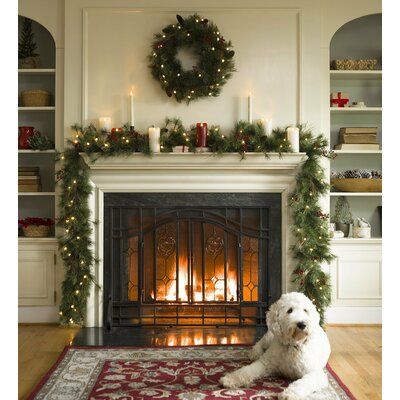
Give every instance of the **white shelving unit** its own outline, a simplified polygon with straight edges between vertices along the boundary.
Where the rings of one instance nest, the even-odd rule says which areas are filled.
[[[35,69],[18,69],[18,91],[19,95],[23,90],[39,89],[51,91],[53,103],[46,107],[18,107],[18,126],[32,126],[44,135],[48,136],[55,144],[58,149],[58,141],[56,115],[57,111],[56,82],[57,78],[56,59],[56,48],[54,40],[48,30],[33,20],[33,28],[38,47],[38,51],[41,61],[42,67]],[[57,198],[55,188],[55,161],[56,149],[42,151],[26,149],[18,149],[18,166],[38,166],[43,192],[18,192],[18,218],[32,217],[55,218]],[[19,242],[32,244],[37,243],[55,243],[54,229],[52,238],[31,238],[19,237]]]
[[[382,70],[330,70],[330,79],[333,80],[382,80]]]
[[[54,196],[57,194],[54,192],[20,192],[19,191],[18,196]]]
[[[351,107],[329,107],[331,133],[330,134],[330,146],[337,158],[331,160],[330,165],[331,171],[342,171],[350,169],[366,169],[381,170],[382,164],[382,150],[334,150],[334,146],[338,143],[339,130],[343,127],[378,127],[378,140],[382,145],[382,70],[333,70],[328,70],[330,81],[330,92],[344,92],[349,94],[349,103],[363,101],[367,104],[365,108]],[[375,58],[380,60],[381,54],[381,42],[377,39],[379,30],[379,18],[375,16],[352,21],[345,25],[336,33],[331,42],[331,59],[342,59]],[[382,203],[382,193],[370,192],[338,192],[333,188],[330,194],[330,215],[334,215],[335,205],[339,196],[347,196],[353,217],[363,217],[372,223],[372,236],[377,238],[381,237],[380,219],[378,208]],[[342,240],[349,240],[352,238],[345,238]]]
[[[334,153],[340,155],[350,154],[353,155],[360,155],[373,154],[380,155],[382,154],[382,150],[334,150]]]
[[[341,114],[344,113],[381,113],[383,108],[379,107],[330,107],[331,114],[332,113],[337,113]]]
[[[41,68],[43,69],[37,68],[39,69],[19,69],[18,71],[19,75],[55,75],[56,69],[54,68]]]
[[[55,106],[47,106],[45,107],[18,107],[18,111],[32,112],[43,111],[55,111]]]
[[[45,150],[37,150],[23,149],[19,149],[18,152],[20,154],[35,154],[39,155],[48,154],[55,154],[56,152],[56,150],[55,149]]]

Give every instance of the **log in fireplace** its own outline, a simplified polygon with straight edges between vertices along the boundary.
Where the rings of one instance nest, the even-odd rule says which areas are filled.
[[[155,325],[173,326],[186,325],[265,325],[265,313],[268,305],[280,297],[282,280],[281,243],[281,195],[274,193],[106,193],[104,199],[105,221],[104,284],[104,317],[107,327]]]

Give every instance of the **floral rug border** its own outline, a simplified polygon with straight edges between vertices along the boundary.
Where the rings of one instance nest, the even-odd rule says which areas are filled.
[[[215,350],[221,350],[221,359],[232,358],[245,357],[249,346],[239,344],[226,346],[216,345],[186,346],[149,346],[145,347],[125,346],[66,346],[63,350],[54,364],[48,371],[32,391],[27,400],[39,400],[44,399],[48,392],[55,382],[63,369],[72,359],[75,354],[79,351],[85,350],[92,351],[102,351],[119,352],[117,351],[127,352],[131,351],[143,353],[151,358],[158,359],[160,354],[165,353],[165,359],[169,359],[173,357],[170,353],[179,349],[183,349],[187,350],[187,359],[200,358],[200,351],[209,350],[213,349],[213,360],[217,354]],[[357,400],[350,390],[333,370],[328,363],[326,369],[330,385],[338,395],[340,400]],[[88,399],[91,392],[103,367],[105,362],[113,358],[119,360],[125,358],[120,355],[116,357],[105,357],[96,362],[86,382],[85,387],[78,399]],[[229,354],[225,350],[237,350],[237,352]],[[158,353],[156,357],[154,353],[154,349]],[[59,366],[61,370],[57,373]],[[198,357],[194,353],[199,353]],[[133,357],[129,356],[130,360]]]

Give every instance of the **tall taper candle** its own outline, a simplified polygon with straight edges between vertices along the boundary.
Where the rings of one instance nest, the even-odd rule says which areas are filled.
[[[251,123],[252,123],[253,119],[253,101],[252,94],[253,93],[249,92],[248,97],[248,122]]]
[[[131,89],[130,94],[130,126],[133,127],[135,126],[134,115],[134,99],[133,92]]]
[[[265,121],[265,125],[266,135],[268,136],[272,134],[272,118],[267,118]]]
[[[150,127],[148,131],[149,135],[149,142],[150,150],[154,153],[159,153],[160,151],[160,128],[158,127],[153,127]]]
[[[293,152],[299,152],[299,128],[295,127],[296,126],[292,126],[287,128],[287,139],[291,145],[291,148]]]

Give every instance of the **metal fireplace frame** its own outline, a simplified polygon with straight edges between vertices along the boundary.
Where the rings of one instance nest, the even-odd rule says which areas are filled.
[[[265,313],[269,305],[278,299],[282,292],[282,265],[281,194],[277,193],[105,193],[104,198],[104,300],[103,315],[106,327],[155,325],[160,326],[242,326],[247,325],[258,326],[265,325]],[[163,224],[175,222],[179,233],[179,221],[189,221],[188,226],[192,227],[193,221],[220,226],[224,233],[230,232],[238,238],[237,244],[237,294],[236,301],[228,301],[226,294],[226,280],[224,284],[224,301],[216,301],[204,300],[204,286],[202,288],[202,301],[194,301],[192,280],[194,276],[189,272],[189,284],[188,301],[178,300],[178,291],[176,291],[176,300],[153,300],[143,297],[144,283],[143,237],[145,229],[156,231]],[[243,257],[241,245],[243,236],[257,238],[262,250],[258,252],[259,262],[258,301],[243,301],[241,280]],[[139,236],[138,251],[139,274],[137,290],[139,294],[137,302],[126,300],[126,280],[124,276],[127,268],[126,262],[127,240],[134,236]],[[246,226],[242,216],[244,210],[259,210],[259,227]],[[156,222],[149,228],[143,226],[143,210],[153,210]],[[130,212],[139,212],[140,227],[136,230],[126,222]],[[231,221],[226,215],[231,208],[239,211],[239,223]],[[188,270],[193,272],[189,266],[193,263],[188,256]],[[204,257],[202,277],[204,285]],[[226,264],[224,278],[227,279]],[[193,240],[189,233],[189,243]],[[154,255],[157,246],[154,242]],[[215,317],[212,310],[218,311]],[[163,316],[161,312],[166,312],[167,316]],[[175,278],[179,279],[178,270]],[[224,257],[226,263],[226,246]],[[178,259],[175,266],[178,269]]]

